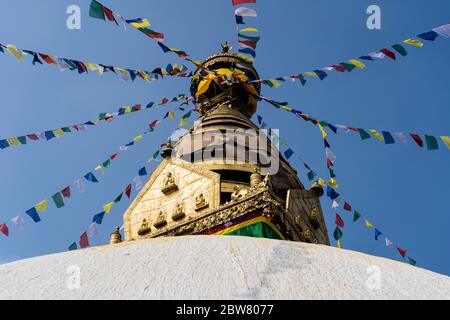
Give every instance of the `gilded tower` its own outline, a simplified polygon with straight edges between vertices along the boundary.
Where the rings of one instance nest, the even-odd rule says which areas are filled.
[[[226,43],[221,53],[208,58],[196,72],[191,82],[191,94],[197,99],[200,116],[189,131],[174,144],[169,143],[162,154],[164,159],[151,175],[144,187],[124,215],[125,241],[162,237],[189,235],[235,235],[299,241],[329,245],[329,239],[319,199],[323,194],[323,189],[316,183],[310,188],[305,188],[297,176],[297,172],[281,155],[276,145],[276,139],[271,139],[271,135],[258,128],[251,120],[256,111],[260,85],[252,80],[260,80],[257,71],[238,55],[234,54]]]

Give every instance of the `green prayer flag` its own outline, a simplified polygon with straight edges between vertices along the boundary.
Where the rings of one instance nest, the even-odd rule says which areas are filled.
[[[55,204],[58,209],[64,207],[65,205],[63,199],[63,198],[60,192],[56,193],[56,194],[52,196],[52,198]]]
[[[102,164],[102,165],[104,168],[108,168],[110,166],[111,162],[111,160],[109,159]]]
[[[307,82],[307,80],[303,78],[304,77],[300,75],[301,77],[299,80],[301,82],[302,86],[305,86]]]
[[[90,6],[89,16],[95,18],[105,20],[105,16],[104,12],[103,7],[101,4],[94,0],[92,0]]]
[[[352,72],[356,67],[355,65],[348,63],[340,63],[340,65],[346,68],[348,72]]]
[[[69,251],[73,251],[78,249],[77,245],[74,241],[74,243],[70,245],[68,249]]]
[[[99,120],[104,120],[107,114],[108,113],[100,113],[99,116]]]
[[[26,145],[27,144],[27,140],[25,136],[20,136],[22,137],[17,137],[17,139],[22,145]]]
[[[68,127],[65,127],[61,129],[62,131],[66,133],[70,133],[71,131],[72,130]]]
[[[366,140],[371,138],[370,134],[364,130],[363,129],[359,129],[359,132],[362,140]]]
[[[415,266],[417,265],[417,261],[414,260],[408,257],[408,261],[410,265]]]
[[[356,211],[354,213],[353,222],[355,222],[361,218],[361,214]]]
[[[340,241],[338,240],[342,239],[343,235],[343,233],[339,227],[336,227],[336,228],[334,232],[334,237],[336,241]]]
[[[123,194],[122,192],[114,201],[114,203],[117,203],[121,201]]]
[[[428,150],[431,151],[440,149],[439,148],[438,143],[436,138],[432,136],[425,135],[425,138]]]
[[[189,112],[182,117],[182,119],[187,119],[191,117],[192,113],[192,111]]]
[[[311,181],[316,177],[316,173],[314,171],[310,171],[307,175],[309,180]]]
[[[336,178],[336,175],[333,169],[331,169],[329,170],[331,178]]]
[[[407,50],[401,45],[400,44],[396,44],[391,47],[394,48],[394,50],[396,50],[399,54],[403,56],[407,56],[408,54]]]

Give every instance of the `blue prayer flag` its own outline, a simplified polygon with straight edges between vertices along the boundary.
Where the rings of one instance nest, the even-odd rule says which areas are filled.
[[[292,157],[294,153],[292,149],[287,149],[289,150],[286,150],[284,154],[287,160],[288,160]]]
[[[380,236],[383,234],[377,229],[375,229],[375,240],[377,240],[378,241]]]
[[[98,181],[94,174],[91,172],[87,174],[84,177],[87,181],[95,183],[99,182]]]
[[[148,175],[147,171],[145,167],[143,167],[143,168],[139,170],[139,176],[146,176]]]
[[[91,221],[97,224],[101,225],[105,214],[105,212],[101,212],[103,213],[96,214],[93,218],[93,221]]]
[[[32,208],[25,212],[27,213],[25,214],[29,215],[32,218],[35,223],[37,223],[41,221],[41,219],[35,207]]]
[[[395,144],[395,141],[393,137],[390,132],[383,131],[382,133],[385,141],[385,144]]]
[[[434,41],[438,36],[438,35],[439,34],[434,31],[428,31],[430,32],[423,33],[417,36],[419,37],[419,38],[430,41]]]

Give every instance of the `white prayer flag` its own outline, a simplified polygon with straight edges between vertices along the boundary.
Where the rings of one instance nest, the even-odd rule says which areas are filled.
[[[257,17],[257,14],[255,10],[244,7],[241,7],[235,10],[235,15],[249,17]]]

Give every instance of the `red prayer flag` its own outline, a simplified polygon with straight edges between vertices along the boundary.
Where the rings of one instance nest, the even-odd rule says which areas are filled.
[[[69,186],[65,188],[61,191],[62,195],[66,198],[70,198],[71,197],[71,193],[70,186]]]
[[[110,21],[114,21],[117,26],[118,24],[118,23],[115,18],[112,11],[109,9],[103,6],[103,10],[106,18]]]
[[[89,247],[90,244],[89,243],[88,236],[86,232],[84,232],[80,237],[80,241],[79,243],[81,248],[83,249]]]
[[[131,196],[132,186],[130,183],[126,188],[125,193],[128,198],[132,197]]]
[[[0,232],[2,232],[5,236],[9,236],[9,230],[7,225],[5,224],[1,224],[0,227]]]
[[[352,206],[346,202],[345,201],[344,208],[343,206],[344,210],[351,212],[352,210]]]
[[[332,65],[331,67],[337,71],[342,72],[346,72],[347,70],[346,68],[340,65]]]
[[[329,170],[332,166],[333,168],[333,164],[331,160],[329,159],[327,159],[327,167]]]
[[[256,4],[256,0],[232,0],[232,2],[234,6],[242,4]]]
[[[114,159],[118,158],[119,154],[117,153],[113,154],[110,158],[112,160],[116,160]]]
[[[379,51],[385,54],[385,55],[394,60],[396,60],[396,56],[395,53],[386,48],[384,48]]]
[[[257,45],[256,43],[248,40],[244,40],[246,41],[240,41],[238,42],[244,45],[252,47],[254,49],[256,49]]]
[[[341,228],[344,228],[345,224],[344,221],[341,216],[337,213],[336,214],[335,224]]]
[[[33,141],[39,140],[39,136],[35,134],[30,134],[26,136],[31,140],[35,140]]]
[[[405,258],[407,251],[407,250],[397,247],[397,249],[400,255],[404,258]]]
[[[424,147],[424,143],[420,136],[416,134],[411,134],[411,136],[418,145],[422,148]]]
[[[164,100],[163,98],[160,104],[161,105],[167,104],[170,100],[168,98],[164,98]]]
[[[39,54],[44,61],[49,64],[56,64],[56,62],[49,56],[45,54],[41,53],[39,53]]]

